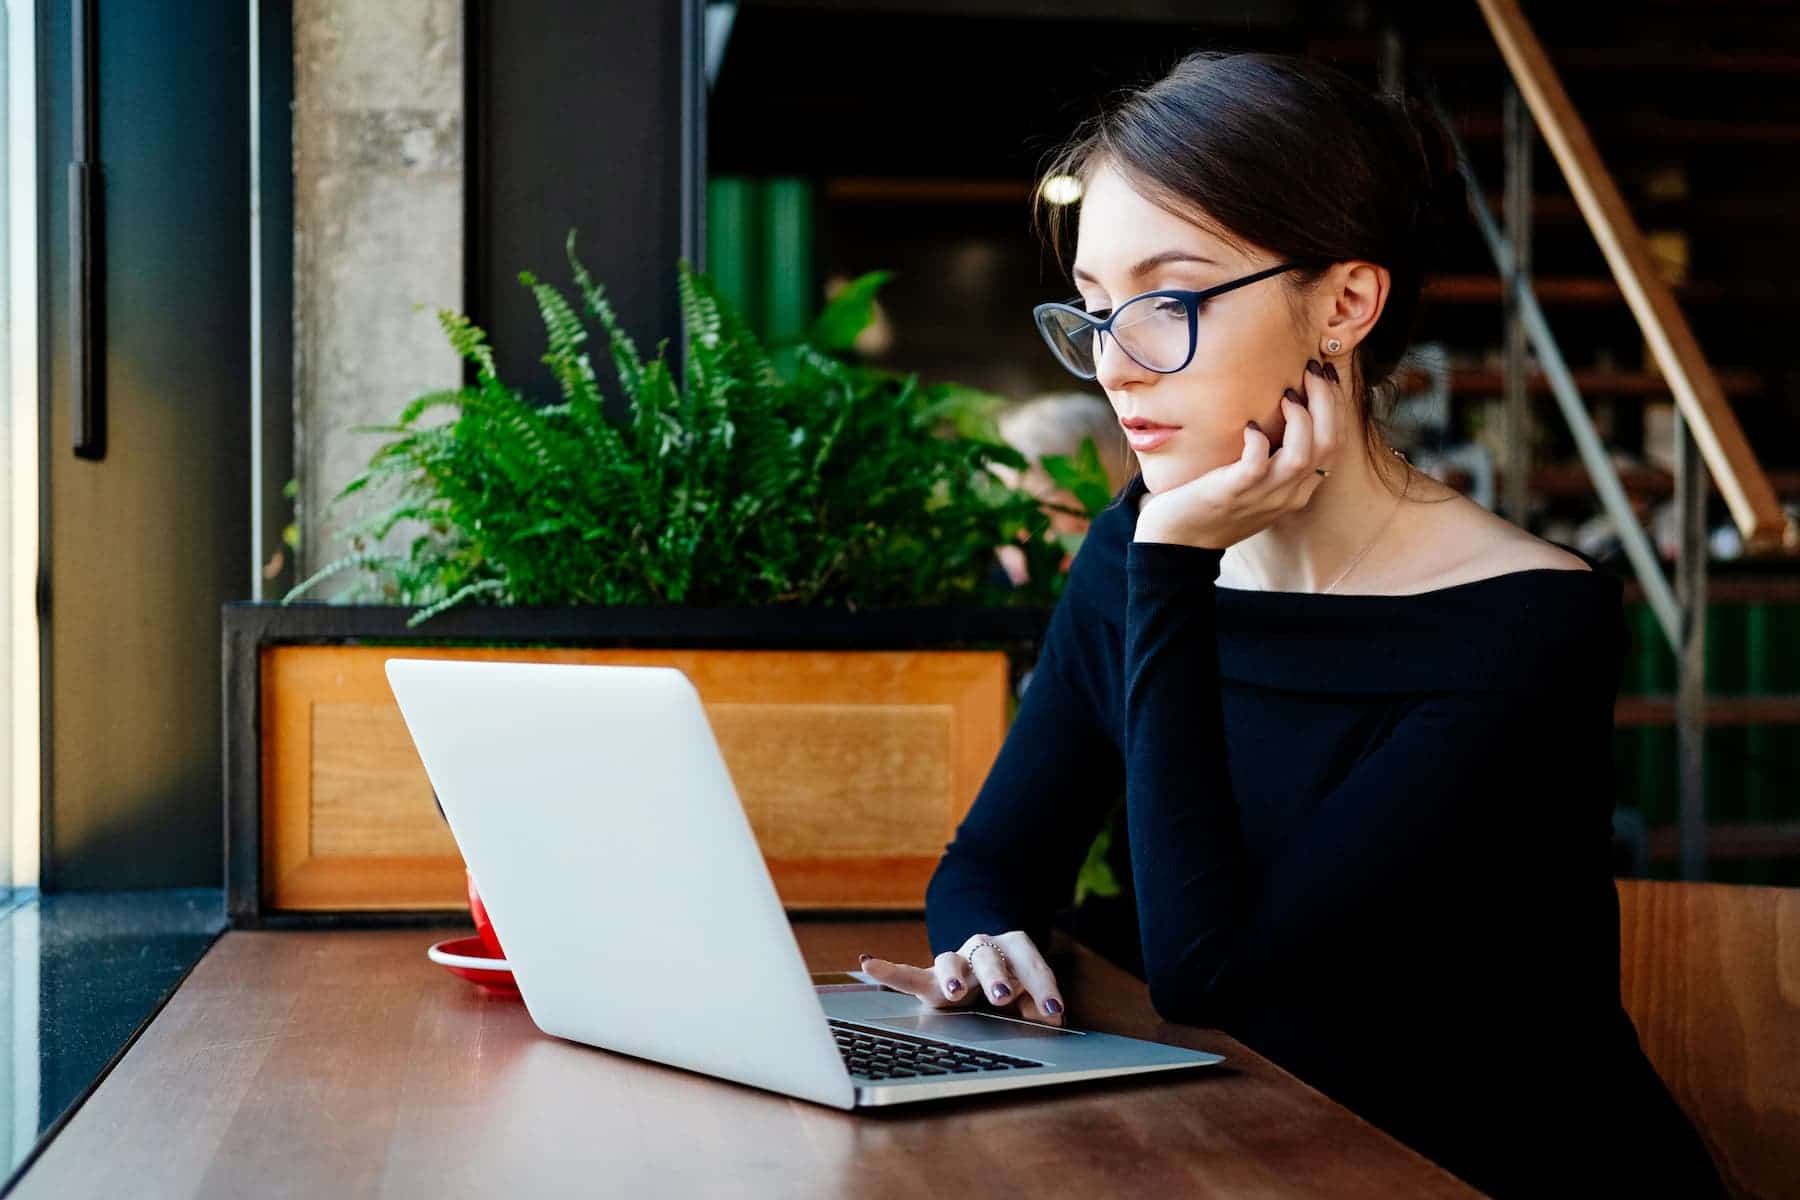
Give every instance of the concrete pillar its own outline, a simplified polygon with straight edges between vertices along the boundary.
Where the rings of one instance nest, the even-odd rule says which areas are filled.
[[[460,385],[463,371],[434,317],[440,306],[463,311],[464,95],[462,4],[457,0],[294,0],[294,403],[300,579],[349,550],[336,532],[391,498],[388,493],[358,493],[326,512],[327,503],[364,467],[384,436],[348,432],[357,423],[390,423],[409,400],[423,391]],[[307,594],[309,599],[330,599],[366,575],[348,571]],[[421,527],[409,521],[396,529],[381,548],[399,552]]]

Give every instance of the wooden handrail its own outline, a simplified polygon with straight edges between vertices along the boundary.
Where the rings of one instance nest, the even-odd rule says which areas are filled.
[[[1516,0],[1476,0],[1518,88],[1566,178],[1571,191],[1651,349],[1701,453],[1742,534],[1747,554],[1800,549],[1800,527],[1786,515],[1768,478],[1746,438],[1668,285],[1655,272],[1645,239]]]

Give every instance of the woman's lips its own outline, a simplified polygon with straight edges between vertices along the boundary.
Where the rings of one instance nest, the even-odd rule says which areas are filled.
[[[1127,441],[1133,450],[1141,453],[1156,450],[1172,438],[1179,430],[1180,426],[1160,425],[1139,421],[1129,424],[1121,423]]]

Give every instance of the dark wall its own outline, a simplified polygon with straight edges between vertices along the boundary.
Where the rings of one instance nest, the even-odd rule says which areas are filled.
[[[655,356],[657,340],[668,338],[668,358],[678,371],[683,351],[676,288],[678,255],[698,264],[700,165],[699,0],[612,0],[604,5],[563,0],[470,0],[466,13],[468,116],[467,310],[491,338],[501,379],[547,401],[557,399],[554,381],[538,359],[546,347],[543,328],[530,292],[516,281],[526,268],[573,293],[563,242],[571,226],[577,228],[577,255],[600,284],[646,360]],[[598,328],[592,347],[603,385],[612,382]]]
[[[250,582],[248,16],[241,2],[97,3],[92,24],[101,206],[96,225],[103,321],[93,345],[104,387],[105,457],[76,457],[71,447],[68,167],[71,153],[71,0],[47,0],[39,5],[41,369],[40,521],[44,744],[42,884],[45,889],[218,885],[222,876],[220,603],[245,596]]]
[[[283,494],[284,485],[295,477],[293,276],[294,224],[293,132],[294,60],[292,0],[258,0],[257,52],[258,92],[251,118],[257,125],[256,203],[260,213],[260,233],[250,251],[257,261],[257,334],[260,340],[261,478],[255,482],[254,496],[261,535],[257,555],[262,599],[278,600],[298,581],[292,552],[283,541],[284,528],[295,518],[295,502]]]

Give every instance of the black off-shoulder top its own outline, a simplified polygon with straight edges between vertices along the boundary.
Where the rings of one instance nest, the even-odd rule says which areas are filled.
[[[932,953],[958,949],[971,934],[1024,929],[1042,946],[1092,840],[1122,789],[1146,984],[1153,1007],[1166,1020],[1221,1028],[1488,1194],[1724,1194],[1705,1146],[1646,1058],[1620,998],[1618,896],[1612,879],[1613,708],[1628,641],[1619,576],[1596,570],[1530,568],[1411,595],[1271,592],[1218,586],[1222,550],[1134,540],[1141,474],[1094,521],[1076,557],[1003,748],[928,884],[926,918]]]

